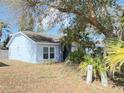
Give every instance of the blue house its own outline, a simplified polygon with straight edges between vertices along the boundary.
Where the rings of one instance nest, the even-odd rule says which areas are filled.
[[[23,61],[31,63],[41,63],[45,61],[52,60],[56,61],[57,62],[61,61],[62,59],[62,55],[60,43],[56,40],[52,38],[44,36],[43,36],[40,34],[30,31],[21,31],[23,32],[18,32],[12,35],[11,39],[10,40],[7,45],[8,49],[9,47],[9,52],[8,56],[10,60],[11,59]]]

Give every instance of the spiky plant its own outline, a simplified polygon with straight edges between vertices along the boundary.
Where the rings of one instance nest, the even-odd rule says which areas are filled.
[[[111,45],[112,46],[109,46],[107,50],[108,52],[108,56],[105,58],[106,60],[107,67],[112,73],[113,71],[113,75],[115,72],[120,72],[120,70],[121,70],[124,63],[124,48],[123,47]]]

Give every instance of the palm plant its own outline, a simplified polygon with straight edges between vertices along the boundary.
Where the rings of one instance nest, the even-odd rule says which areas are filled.
[[[123,66],[124,62],[124,48],[121,46],[124,44],[119,43],[116,45],[112,45],[107,47],[107,52],[108,54],[106,58],[105,58],[107,66],[108,69],[114,74],[116,72],[120,72]]]

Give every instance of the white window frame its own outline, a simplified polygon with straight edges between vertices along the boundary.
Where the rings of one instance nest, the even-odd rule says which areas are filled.
[[[53,46],[43,46],[43,59],[46,60],[54,60],[55,58],[55,47]],[[45,59],[44,56],[44,48],[47,47],[48,49],[48,59]],[[54,48],[54,58],[50,58],[50,48]]]

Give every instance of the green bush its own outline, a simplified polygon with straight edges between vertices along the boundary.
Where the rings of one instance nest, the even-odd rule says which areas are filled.
[[[84,61],[82,61],[79,67],[82,71],[86,73],[87,71],[87,69],[88,65],[92,65],[93,66],[93,70],[94,76],[100,78],[99,76],[101,72],[105,72],[106,71],[105,64],[102,60],[101,57],[98,56],[94,57],[87,55],[85,56],[84,57]]]
[[[69,64],[78,64],[82,62],[83,61],[85,52],[84,51],[82,48],[80,48],[76,50],[75,51],[70,53],[66,60],[66,63]]]

